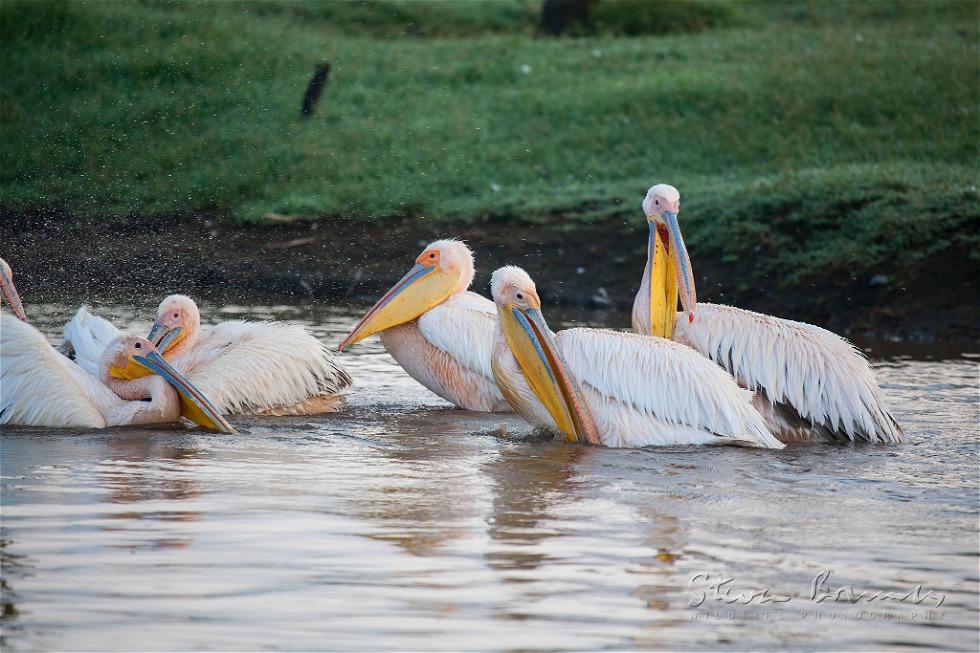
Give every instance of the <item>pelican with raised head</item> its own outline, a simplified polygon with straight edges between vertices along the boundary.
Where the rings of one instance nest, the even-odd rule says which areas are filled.
[[[490,286],[498,314],[491,365],[496,383],[515,410],[533,425],[543,427],[574,441],[611,446],[677,445],[682,444],[729,444],[780,449],[783,445],[770,434],[760,414],[752,407],[752,392],[739,388],[730,375],[690,349],[667,340],[607,330],[576,328],[553,334],[544,320],[534,282],[518,267],[505,267],[494,272]]]
[[[113,426],[179,422],[182,414],[208,429],[229,433],[235,432],[201,391],[167,363],[149,341],[133,336],[121,336],[112,340],[99,358],[98,379],[51,347],[46,338],[25,320],[3,312],[0,316],[0,425],[98,428]],[[22,315],[23,309],[7,268],[3,277],[3,295],[13,309]]]
[[[342,405],[339,393],[351,383],[350,377],[332,352],[303,326],[278,322],[252,322],[233,320],[202,328],[199,308],[192,299],[184,295],[170,295],[160,303],[148,339],[158,347],[169,362],[211,398],[222,414],[304,415],[334,412]],[[65,328],[65,341],[70,342],[76,353],[76,360],[86,369],[92,369],[107,340],[120,333],[111,324],[82,307]]]
[[[468,290],[474,275],[473,253],[464,243],[454,240],[439,240],[428,245],[416,259],[415,264],[359,321],[339,346],[341,351],[378,332],[386,349],[407,373],[437,395],[461,408],[489,412],[510,412],[510,407],[496,386],[490,366],[490,357],[496,313],[493,302]]]
[[[755,392],[755,405],[776,437],[785,442],[808,441],[858,441],[897,443],[905,441],[904,433],[887,409],[879,387],[865,357],[847,340],[816,326],[723,305],[696,303],[692,270],[677,221],[681,198],[675,187],[661,183],[650,188],[642,204],[650,229],[646,269],[633,305],[632,324],[635,333],[673,339],[691,347],[724,368],[740,385]],[[678,295],[684,311],[677,313]]]

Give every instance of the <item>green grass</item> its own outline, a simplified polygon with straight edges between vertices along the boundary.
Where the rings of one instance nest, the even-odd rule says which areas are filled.
[[[62,208],[84,216],[210,211],[247,223],[270,213],[371,218],[412,215],[458,220],[516,218],[533,223],[578,225],[640,219],[638,205],[648,185],[665,180],[681,188],[690,242],[731,254],[769,228],[771,238],[792,238],[772,226],[791,219],[831,229],[820,244],[830,262],[842,260],[837,246],[889,250],[914,235],[913,212],[927,204],[937,225],[976,231],[980,125],[978,6],[975,2],[855,2],[723,3],[686,0],[648,3],[601,1],[591,23],[576,28],[577,38],[536,37],[537,2],[213,3],[4,2],[0,3],[1,208],[10,212],[36,206]],[[298,107],[315,62],[333,61],[334,69],[316,116],[300,121]],[[843,242],[837,208],[860,206],[858,240]],[[789,262],[801,268],[829,263],[811,253]]]

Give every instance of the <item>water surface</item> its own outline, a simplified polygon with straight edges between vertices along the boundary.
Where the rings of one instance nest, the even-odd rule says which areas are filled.
[[[10,650],[182,650],[323,649],[363,650],[744,649],[891,650],[930,647],[974,652],[978,644],[978,520],[977,355],[871,346],[874,367],[896,416],[911,438],[898,447],[798,445],[776,452],[729,448],[619,449],[588,448],[536,439],[517,417],[456,411],[407,377],[373,338],[343,355],[356,382],[343,413],[315,418],[235,418],[238,435],[214,435],[197,430],[113,429],[102,431],[5,429],[2,442],[3,648]],[[355,314],[303,306],[247,307],[204,305],[207,320],[272,317],[306,322],[327,342],[337,343],[355,321]],[[67,306],[30,307],[39,326],[57,343]],[[98,312],[144,330],[148,312],[101,305]],[[622,323],[623,316],[572,315],[579,322]]]

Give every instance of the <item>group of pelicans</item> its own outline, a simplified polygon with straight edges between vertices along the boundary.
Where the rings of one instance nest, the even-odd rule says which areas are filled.
[[[362,318],[339,345],[339,352],[375,334],[402,369],[431,391],[462,409],[491,412],[517,412],[528,422],[574,442],[611,446],[722,444],[779,448],[787,442],[828,441],[904,442],[905,434],[888,411],[866,358],[843,338],[815,326],[726,306],[697,303],[693,271],[678,223],[681,196],[673,186],[652,186],[642,204],[649,227],[647,261],[632,312],[633,333],[582,327],[553,333],[545,320],[534,282],[524,270],[511,266],[496,269],[491,278],[492,301],[469,290],[474,274],[473,253],[462,241],[439,240],[424,248],[411,269]],[[202,328],[198,306],[188,297],[174,294],[161,302],[146,338],[124,334],[83,306],[65,327],[63,345],[57,350],[28,322],[8,265],[0,259],[0,288],[14,315],[0,312],[0,424],[95,428],[128,424],[173,423],[184,417],[212,431],[235,432],[225,415],[305,415],[337,411],[342,405],[339,395],[352,383],[335,353],[302,326],[276,322],[230,321]]]

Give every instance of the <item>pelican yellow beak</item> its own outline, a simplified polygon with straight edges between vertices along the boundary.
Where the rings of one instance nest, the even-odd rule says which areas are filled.
[[[498,317],[507,342],[531,389],[548,411],[558,427],[570,442],[601,443],[591,412],[577,383],[570,375],[552,334],[539,310],[533,307],[510,304],[505,306],[498,306]]]
[[[648,251],[650,274],[649,284],[650,292],[650,314],[651,335],[672,338],[678,295],[689,322],[693,322],[697,300],[693,274],[689,256],[680,230],[676,213],[664,210],[659,216],[647,216],[650,229]]]
[[[454,293],[458,282],[458,275],[441,270],[437,261],[430,263],[417,262],[402,279],[397,282],[365,315],[338,346],[338,350],[342,351],[372,335],[416,319],[430,309],[442,303]]]
[[[185,338],[186,334],[181,327],[170,327],[156,320],[152,326],[146,338],[150,342],[161,352],[165,354]]]
[[[130,380],[155,374],[163,378],[179,393],[181,405],[181,415],[206,429],[223,433],[236,433],[235,429],[231,426],[209,399],[184,376],[170,365],[158,351],[151,351],[144,355],[135,355],[129,357],[125,368],[113,367],[109,369],[109,375],[115,378]]]
[[[133,356],[135,363],[165,379],[180,394],[181,408],[181,414],[195,423],[209,430],[225,433],[236,433],[236,430],[232,427],[208,398],[185,377],[170,365],[157,350],[142,356]]]
[[[27,317],[24,307],[12,279],[12,275],[8,272],[8,268],[5,264],[0,266],[0,290],[4,299],[9,306],[14,315],[21,320],[27,322]]]
[[[669,248],[669,237],[666,226],[650,219],[649,224],[648,264],[650,272],[649,285],[650,335],[669,339],[673,337],[678,298],[678,288],[675,267],[670,259]]]

